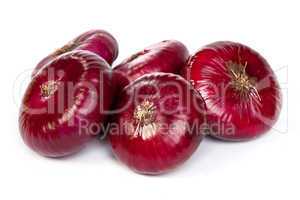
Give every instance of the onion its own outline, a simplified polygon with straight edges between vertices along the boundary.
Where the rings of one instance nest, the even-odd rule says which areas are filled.
[[[74,39],[68,43],[40,61],[34,70],[32,74],[33,77],[45,64],[46,64],[57,57],[58,56],[63,54],[64,53],[69,52],[73,50],[87,50],[91,52],[95,53],[100,56],[110,64],[112,64],[115,59],[117,58],[118,52],[118,45],[116,39],[109,33],[103,30],[91,30],[89,31],[84,33]]]
[[[203,97],[207,107],[207,119],[209,126],[209,130],[212,136],[220,139],[234,141],[248,140],[259,136],[266,132],[273,126],[277,119],[281,108],[281,92],[275,75],[268,63],[262,56],[250,48],[242,44],[231,42],[217,42],[206,46],[190,58],[182,73],[183,77],[190,81],[193,86]]]
[[[118,113],[113,118],[110,129],[109,139],[114,153],[116,157],[130,168],[139,173],[146,174],[159,174],[167,172],[186,161],[197,148],[203,136],[204,117],[202,113],[204,107],[203,101],[200,95],[193,89],[191,85],[180,76],[169,73],[155,73],[143,76],[124,88],[118,100],[117,109]]]
[[[80,50],[67,53],[60,56],[51,61],[34,76],[26,91],[22,102],[19,120],[20,132],[25,142],[30,148],[44,156],[51,157],[59,157],[69,155],[79,151],[92,136],[98,134],[100,129],[99,127],[104,121],[106,116],[105,112],[109,109],[111,101],[111,71],[108,64],[101,58],[95,54],[85,51]]]
[[[152,45],[137,53],[124,60],[121,64],[117,65],[113,70],[116,77],[117,82],[116,84],[121,88],[125,87],[126,85],[140,77],[145,74],[156,72],[179,73],[187,60],[189,55],[187,48],[181,42],[174,40],[166,40],[153,45]]]

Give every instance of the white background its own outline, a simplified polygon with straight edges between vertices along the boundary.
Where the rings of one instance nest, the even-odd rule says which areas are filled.
[[[299,6],[296,1],[270,1],[254,0],[245,2],[232,0],[222,1],[206,0],[185,1],[179,2],[162,0],[158,1],[120,1],[109,0],[103,1],[63,1],[1,0],[0,5],[0,120],[1,124],[0,143],[0,199],[71,199],[152,199],[244,199],[299,199],[299,155],[300,149],[299,124],[300,64],[298,59],[300,55]],[[49,159],[39,156],[24,145],[19,134],[17,119],[21,95],[25,88],[26,77],[23,72],[32,69],[39,60],[55,49],[81,33],[94,28],[105,29],[113,34],[119,42],[120,52],[117,63],[131,54],[153,43],[166,39],[177,39],[186,44],[192,53],[206,44],[219,40],[231,40],[245,43],[258,51],[267,59],[278,76],[283,90],[284,98],[282,114],[274,130],[254,141],[241,143],[224,143],[208,139],[204,140],[194,155],[185,165],[170,173],[159,176],[144,176],[133,173],[114,159],[107,143],[94,141],[80,153],[64,159]]]

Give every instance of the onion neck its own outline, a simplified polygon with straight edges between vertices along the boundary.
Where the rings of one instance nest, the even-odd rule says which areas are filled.
[[[154,113],[156,108],[153,103],[147,100],[144,101],[136,107],[134,114],[134,118],[136,122],[142,125],[146,125],[151,124],[154,120]]]
[[[252,92],[253,92],[259,97],[257,90],[255,86],[255,80],[254,78],[249,76],[246,71],[247,63],[246,61],[244,65],[243,65],[239,63],[234,63],[236,62],[229,61],[227,65],[229,70],[231,74],[231,81],[230,83],[234,90],[238,92],[241,96],[245,97]]]
[[[133,137],[141,136],[144,139],[148,139],[154,136],[156,131],[157,125],[156,127],[155,120],[155,113],[156,107],[152,102],[148,100],[145,100],[135,108],[134,115],[134,119],[137,126]]]
[[[49,81],[44,83],[40,86],[41,92],[41,96],[45,98],[48,98],[53,95],[58,88],[58,83],[55,81]]]
[[[149,52],[149,50],[145,49],[133,55],[126,60],[126,63],[131,62],[141,56]]]
[[[53,56],[58,56],[67,52],[74,50],[78,45],[77,43],[73,41],[74,42],[71,42],[56,50],[53,54]]]

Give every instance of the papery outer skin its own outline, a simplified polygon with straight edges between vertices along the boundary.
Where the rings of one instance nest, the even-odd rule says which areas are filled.
[[[20,131],[23,139],[28,146],[35,151],[44,156],[51,157],[60,157],[69,155],[78,152],[90,138],[98,133],[93,130],[86,128],[90,125],[101,125],[107,116],[103,111],[108,111],[111,103],[111,70],[108,64],[101,58],[95,54],[87,51],[79,50],[66,53],[56,58],[46,65],[32,80],[25,93],[21,106],[19,120]],[[41,86],[46,83],[50,83],[47,81],[55,81],[58,85],[57,89],[50,97],[46,98],[41,95]]]
[[[207,120],[210,127],[211,136],[219,139],[233,141],[241,141],[255,138],[267,132],[274,124],[278,118],[281,108],[281,93],[277,79],[270,66],[264,58],[255,51],[248,47],[242,44],[228,41],[219,41],[206,46],[193,55],[189,60],[182,72],[182,76],[188,80],[201,95],[203,97],[207,107]],[[231,85],[232,79],[227,65],[229,61],[238,62],[246,66],[245,70],[249,77],[255,79],[255,87],[259,95],[248,95],[246,99],[239,95],[239,92],[233,89]]]
[[[169,73],[155,73],[143,76],[124,88],[119,98],[117,109],[126,108],[115,115],[114,115],[112,123],[120,128],[111,127],[109,137],[110,142],[115,156],[122,162],[137,173],[154,175],[168,172],[184,162],[191,156],[198,146],[203,137],[203,132],[202,128],[205,122],[203,113],[204,105],[203,100],[199,94],[193,89],[191,85],[180,76]],[[154,121],[155,127],[160,127],[153,132],[153,136],[146,139],[140,134],[133,138],[133,136],[138,127],[133,116],[135,110],[139,104],[146,100],[153,102],[156,108]],[[153,85],[158,88],[157,92],[151,89]],[[189,100],[197,102],[189,104]],[[141,97],[135,101],[137,96]],[[172,83],[178,86],[173,87]],[[164,127],[174,127],[172,128],[162,128]],[[194,122],[194,128],[191,127]],[[167,101],[165,97],[169,97]],[[190,131],[186,127],[190,127]],[[147,94],[147,97],[142,96]],[[196,109],[195,105],[199,106]],[[179,93],[180,89],[182,93]]]
[[[75,45],[70,49],[64,52],[59,53],[59,49],[46,57],[39,62],[33,71],[32,76],[32,77],[46,64],[57,57],[58,56],[64,53],[74,50],[86,50],[94,53],[98,55],[108,62],[111,65],[118,55],[118,44],[116,40],[111,34],[106,31],[102,30],[90,30],[80,35],[65,45],[67,46],[73,44]]]
[[[178,41],[174,40],[166,40],[161,42],[154,44],[135,54],[126,59],[118,65],[113,69],[114,74],[116,74],[117,83],[121,89],[133,81],[145,74],[156,72],[160,72],[173,73],[178,74],[181,70],[187,60],[189,56],[188,50],[185,45]]]

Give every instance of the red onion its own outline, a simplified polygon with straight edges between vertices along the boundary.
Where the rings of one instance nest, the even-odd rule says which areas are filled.
[[[207,107],[207,118],[211,135],[220,139],[234,141],[246,140],[254,138],[268,131],[276,121],[280,112],[281,104],[281,92],[275,75],[268,63],[261,55],[250,48],[242,44],[231,42],[217,42],[206,46],[191,57],[182,73],[183,76],[191,82],[204,99]]]
[[[189,55],[187,48],[181,42],[173,40],[166,40],[153,45],[152,45],[137,53],[125,60],[120,64],[116,66],[113,70],[117,77],[117,83],[122,88],[131,82],[142,76],[142,75],[154,72],[158,72],[179,73],[187,60]]]
[[[64,53],[74,50],[87,50],[92,52],[95,53],[103,58],[110,64],[117,58],[118,52],[118,45],[116,39],[109,33],[103,30],[91,30],[89,31],[84,33],[74,39],[64,46],[60,48],[46,57],[40,61],[34,70],[32,74],[33,77],[45,64],[46,64],[58,56]]]
[[[105,118],[105,111],[108,111],[111,101],[111,71],[107,63],[101,58],[95,54],[85,51],[80,50],[67,53],[60,56],[51,61],[34,76],[26,91],[22,102],[19,123],[21,134],[26,144],[32,149],[45,156],[52,157],[59,157],[69,155],[80,150],[92,135],[98,134],[101,125]]]
[[[111,124],[109,138],[114,154],[119,160],[138,173],[147,174],[158,174],[166,172],[181,164],[189,158],[196,149],[200,142],[203,136],[202,130],[204,123],[204,117],[201,112],[203,109],[203,101],[200,95],[193,89],[191,85],[180,76],[169,73],[152,73],[154,74],[145,75],[124,88],[118,100],[117,109],[120,112],[114,116]]]

